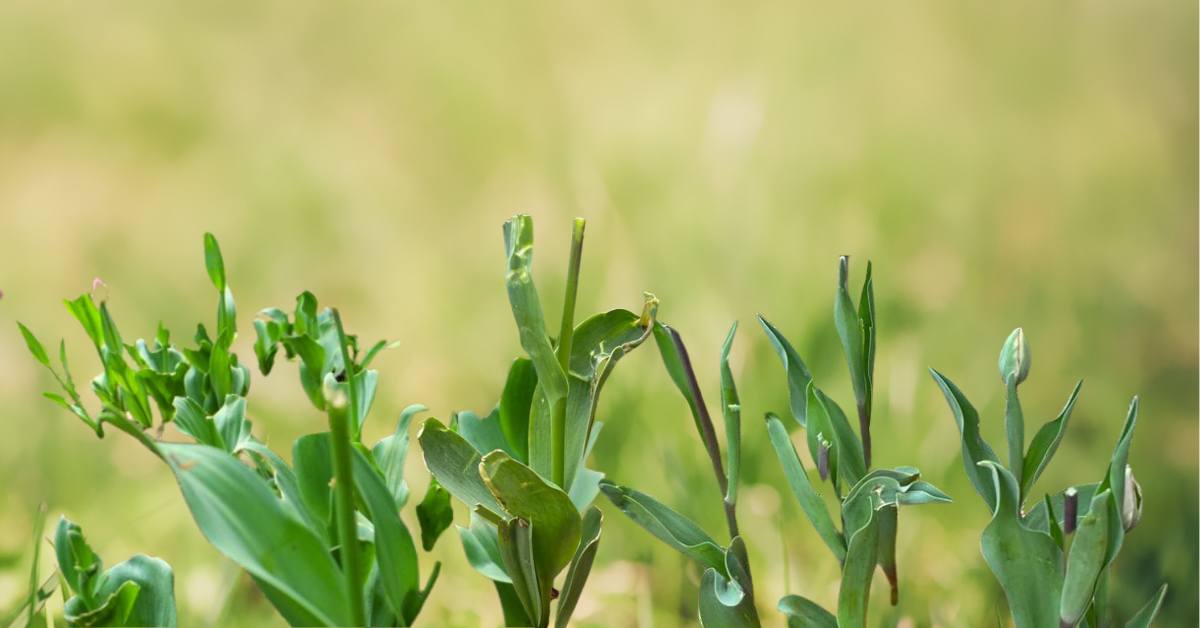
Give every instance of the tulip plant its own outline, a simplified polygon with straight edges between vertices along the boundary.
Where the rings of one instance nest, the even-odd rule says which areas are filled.
[[[583,219],[574,222],[561,325],[557,337],[551,337],[532,277],[533,225],[529,216],[519,215],[504,223],[507,293],[526,357],[518,357],[510,366],[500,400],[486,417],[459,411],[448,426],[430,418],[424,423],[419,438],[427,468],[441,486],[471,510],[470,527],[458,527],[465,554],[474,568],[495,583],[507,626],[549,626],[555,598],[553,623],[565,627],[579,599],[597,550],[602,522],[601,510],[592,505],[602,474],[584,466],[602,425],[595,417],[600,391],[619,359],[645,341],[653,328],[658,300],[647,294],[641,315],[620,308],[593,316],[576,325],[574,316],[584,231]],[[558,586],[555,581],[564,568],[567,573]]]
[[[980,415],[957,386],[936,370],[930,372],[945,396],[961,434],[963,463],[969,478],[992,512],[992,519],[982,533],[981,548],[985,560],[1004,590],[1017,628],[1085,626],[1091,628],[1109,625],[1107,595],[1109,572],[1127,533],[1140,521],[1143,494],[1127,461],[1138,414],[1138,397],[1132,398],[1117,445],[1099,482],[1070,487],[1065,491],[1036,500],[1032,508],[1024,507],[1034,485],[1060,445],[1083,382],[1077,383],[1058,417],[1042,426],[1026,449],[1023,414],[1017,390],[1028,376],[1032,357],[1022,329],[1018,328],[1005,341],[999,359],[1000,378],[1006,390],[1005,424],[1008,446],[1007,468],[980,434]],[[1167,592],[1165,583],[1151,600],[1125,625],[1130,628],[1150,626]]]
[[[866,622],[871,581],[877,565],[890,583],[892,605],[898,604],[898,581],[895,551],[899,506],[951,501],[947,495],[921,478],[916,467],[871,470],[872,450],[870,434],[873,402],[876,325],[872,272],[869,262],[857,308],[848,289],[849,259],[842,256],[834,305],[835,324],[845,354],[855,397],[859,431],[857,435],[840,406],[817,387],[814,378],[796,350],[775,326],[759,315],[759,322],[783,364],[787,379],[792,417],[805,431],[807,448],[817,467],[820,480],[829,482],[840,507],[840,529],[829,513],[792,444],[787,428],[779,417],[769,412],[766,418],[768,434],[792,490],[810,522],[841,565],[842,575],[835,614],[798,595],[789,595],[780,600],[779,609],[788,616],[789,626],[861,628]]]
[[[337,310],[318,310],[316,299],[307,292],[299,296],[293,318],[271,308],[255,324],[258,334],[255,350],[263,375],[270,371],[279,347],[300,361],[301,382],[311,403],[327,414],[328,430],[301,437],[293,447],[291,466],[253,434],[246,407],[252,374],[232,350],[236,332],[236,310],[216,238],[205,235],[206,270],[218,294],[215,336],[199,324],[192,348],[177,346],[161,324],[153,341],[124,342],[97,282],[90,293],[66,303],[96,348],[104,371],[90,382],[101,410],[88,411],[71,375],[63,342],[59,349],[60,374],[41,343],[23,324],[19,327],[34,358],[53,373],[66,395],[46,392],[46,397],[73,413],[102,439],[106,423],[136,439],[171,468],[198,528],[220,552],[247,571],[267,598],[290,625],[408,626],[415,620],[438,574],[438,564],[422,587],[414,541],[398,514],[409,496],[402,476],[410,420],[423,406],[411,406],[402,413],[396,432],[369,449],[361,442],[362,426],[373,402],[378,373],[367,368],[386,342],[362,351],[355,336],[346,334]],[[78,602],[68,602],[68,617],[103,611],[110,593],[122,604],[120,577],[105,578],[75,529],[66,524],[55,537],[60,567]],[[167,615],[141,615],[136,602],[128,615],[105,615],[113,625],[166,625]],[[167,442],[163,437],[169,424],[193,443]],[[72,580],[71,574],[82,570],[90,575]],[[158,589],[133,579],[152,594]]]
[[[702,395],[690,357],[680,335],[674,328],[660,323],[655,326],[655,336],[665,368],[687,402],[700,438],[710,459],[722,500],[728,534],[731,540],[727,546],[722,546],[702,527],[645,493],[606,481],[601,483],[601,489],[609,500],[640,526],[665,543],[692,559],[703,570],[698,601],[698,613],[702,625],[738,627],[761,625],[754,601],[753,585],[746,545],[740,533],[736,510],[741,461],[740,402],[728,360],[737,328],[736,322],[730,329],[722,348],[720,360],[720,395],[727,449],[723,460],[714,424]]]

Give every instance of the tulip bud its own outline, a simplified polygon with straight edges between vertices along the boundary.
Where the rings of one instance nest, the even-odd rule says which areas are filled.
[[[1003,345],[999,360],[999,368],[1002,381],[1007,384],[1009,377],[1015,377],[1018,385],[1027,378],[1029,372],[1031,359],[1029,349],[1024,336],[1022,328],[1018,327],[1012,332]]]
[[[1062,529],[1064,534],[1068,535],[1073,533],[1077,527],[1078,497],[1078,490],[1074,487],[1070,487],[1064,493],[1063,516],[1064,517]]]
[[[1141,488],[1133,474],[1131,466],[1126,465],[1125,474],[1124,498],[1121,508],[1122,521],[1125,531],[1129,531],[1137,525],[1141,518],[1143,505]]]
[[[829,447],[827,442],[823,441],[819,444],[818,452],[817,465],[820,478],[823,481],[827,479],[829,475]]]

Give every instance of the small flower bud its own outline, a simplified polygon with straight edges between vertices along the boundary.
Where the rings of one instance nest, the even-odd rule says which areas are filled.
[[[1023,333],[1023,329],[1018,327],[1010,335],[1005,342],[999,357],[999,368],[1002,381],[1006,383],[1010,377],[1015,377],[1018,385],[1027,378],[1029,372],[1031,359],[1030,352]]]
[[[1074,487],[1070,487],[1064,492],[1063,515],[1063,533],[1067,535],[1072,534],[1075,530],[1077,526],[1078,498],[1078,490]]]
[[[1143,505],[1141,488],[1133,474],[1131,466],[1126,465],[1125,476],[1124,497],[1121,510],[1122,520],[1125,531],[1129,531],[1137,525],[1141,518]]]
[[[822,441],[819,446],[818,451],[817,465],[820,478],[823,481],[827,479],[829,475],[829,448],[828,443]]]
[[[98,301],[103,302],[107,300],[108,296],[108,285],[100,278],[96,276],[93,280],[90,293],[93,301]]]

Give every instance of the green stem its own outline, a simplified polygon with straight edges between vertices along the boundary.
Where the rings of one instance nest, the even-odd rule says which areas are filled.
[[[357,407],[353,382],[353,363],[350,359],[343,326],[338,312],[335,308],[332,312],[336,327],[343,356],[347,390],[349,394],[343,395],[340,391],[326,392],[326,397],[334,471],[335,501],[342,571],[344,576],[348,599],[351,605],[351,619],[354,626],[366,626],[364,605],[362,560],[356,534],[357,528],[355,517],[355,490],[352,461],[353,450],[351,430]]]
[[[1012,375],[1006,380],[1006,391],[1005,424],[1008,447],[1009,467],[1019,487],[1022,483],[1022,476],[1024,457],[1024,425],[1023,414],[1018,395],[1018,382],[1016,376]],[[1019,498],[1022,504],[1026,495],[1021,494]]]
[[[339,311],[335,307],[331,311],[338,337],[339,345],[343,360],[344,376],[348,391],[350,424],[353,430],[353,436],[356,441],[361,439],[361,418],[357,416],[359,406],[357,398],[357,390],[354,384],[354,378],[357,374],[355,370],[355,364],[349,352],[349,347]]]
[[[569,365],[573,339],[574,315],[576,304],[585,226],[586,222],[583,218],[576,218],[573,223],[572,236],[563,311],[556,355],[563,370],[569,376]],[[565,448],[566,398],[556,400],[552,409],[551,438],[552,449],[551,458],[553,481],[565,490]]]
[[[348,599],[351,604],[351,619],[354,626],[365,626],[363,602],[363,591],[362,564],[357,540],[354,504],[354,485],[351,456],[353,455],[349,430],[349,416],[346,397],[327,400],[334,469],[335,500],[341,561]]]

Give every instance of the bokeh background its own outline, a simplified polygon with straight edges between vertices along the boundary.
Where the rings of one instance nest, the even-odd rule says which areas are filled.
[[[977,548],[988,510],[964,478],[955,426],[925,367],[935,366],[954,378],[983,412],[985,436],[1003,442],[997,351],[1012,327],[1025,326],[1035,365],[1022,390],[1030,432],[1056,414],[1077,378],[1086,380],[1067,440],[1037,488],[1040,492],[1100,479],[1131,396],[1143,396],[1132,460],[1146,495],[1145,517],[1122,551],[1111,588],[1117,617],[1129,617],[1164,579],[1172,584],[1161,625],[1197,625],[1197,6],[1187,1],[825,4],[467,3],[56,3],[16,1],[0,4],[0,529],[0,607],[8,608],[24,588],[33,513],[39,501],[77,520],[110,563],[141,550],[173,563],[183,626],[279,624],[250,583],[201,539],[166,469],[118,432],[102,441],[38,394],[53,382],[28,356],[13,323],[21,319],[51,343],[65,336],[79,380],[100,368],[61,303],[103,277],[126,337],[150,336],[160,319],[184,338],[216,303],[202,266],[202,233],[218,234],[243,318],[241,355],[252,360],[248,314],[309,289],[341,308],[353,332],[401,342],[379,360],[382,391],[368,431],[373,439],[390,431],[400,407],[419,400],[444,419],[453,409],[489,410],[519,347],[503,289],[502,219],[519,210],[535,215],[538,239],[536,274],[548,312],[559,312],[570,216],[589,218],[579,312],[639,306],[643,289],[658,293],[662,318],[682,330],[713,402],[719,346],[731,321],[743,323],[733,354],[745,415],[743,514],[764,619],[780,626],[774,603],[786,590],[833,605],[837,566],[790,497],[758,416],[787,409],[783,373],[752,317],[762,311],[789,335],[826,389],[847,405],[852,397],[831,318],[837,254],[851,254],[856,285],[867,259],[874,260],[879,324],[875,442],[879,464],[917,464],[957,502],[904,512],[900,529],[901,606],[887,609],[882,578],[877,579],[873,619],[883,626],[993,626],[1006,605]],[[648,347],[626,358],[610,381],[599,414],[606,425],[592,465],[667,502],[721,535],[720,499],[685,406]],[[604,503],[608,519],[597,566],[577,617],[579,625],[670,626],[693,624],[696,571]],[[423,618],[428,625],[497,625],[500,616],[489,584],[470,570],[451,531],[434,551],[446,566]],[[258,434],[286,452],[292,439],[322,426],[289,368],[253,383],[250,407]],[[412,454],[408,477],[419,495],[429,477]]]

